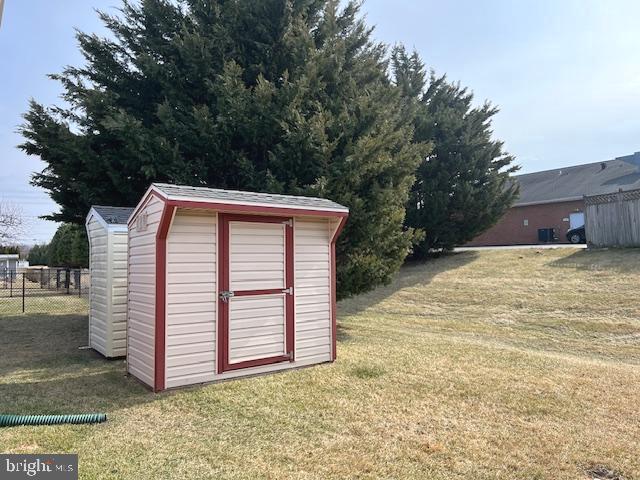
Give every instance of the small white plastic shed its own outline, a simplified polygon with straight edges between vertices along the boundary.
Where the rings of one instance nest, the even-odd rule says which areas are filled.
[[[134,208],[102,206],[92,206],[86,219],[86,228],[89,241],[90,285],[89,329],[89,346],[108,358],[126,356],[127,253],[127,240],[128,234],[127,221]]]
[[[336,353],[335,269],[335,241],[349,214],[346,207],[325,199],[255,193],[153,183],[129,218],[127,371],[156,391],[187,385],[263,373],[332,361]]]

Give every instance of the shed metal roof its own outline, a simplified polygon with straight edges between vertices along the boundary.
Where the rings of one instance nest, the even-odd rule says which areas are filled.
[[[515,176],[520,185],[520,197],[516,202],[514,206],[544,203],[550,203],[582,199],[584,195],[598,195],[616,192],[621,189],[627,190],[640,188],[640,151],[633,154],[606,161],[568,167]]]
[[[110,225],[126,225],[129,217],[135,208],[123,207],[101,206],[96,205],[92,206],[93,210],[99,215],[100,215],[105,222]]]
[[[225,203],[271,206],[333,211],[348,212],[348,208],[330,200],[314,197],[296,196],[220,189],[175,185],[163,183],[155,183],[151,186],[170,199],[206,201]]]

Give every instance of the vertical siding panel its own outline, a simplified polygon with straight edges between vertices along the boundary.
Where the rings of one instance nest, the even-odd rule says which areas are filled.
[[[296,218],[294,231],[295,279],[296,345],[296,361],[314,360],[319,362],[331,360],[330,273],[330,234],[329,221],[325,219]]]
[[[127,365],[128,371],[148,385],[154,387],[154,347],[155,315],[155,262],[156,236],[164,204],[156,196],[152,196],[138,214],[147,214],[147,227],[142,231],[137,230],[135,223],[131,226],[129,233],[128,254],[128,292],[129,300],[127,304]]]
[[[94,218],[88,222],[88,234],[90,245],[90,286],[89,341],[90,346],[105,356],[110,356],[108,346],[109,327],[108,323],[110,299],[107,292],[108,248],[108,234],[106,228]]]
[[[109,267],[111,270],[111,281],[110,292],[111,300],[110,304],[111,308],[111,356],[126,356],[126,341],[127,275],[127,248],[128,232],[110,232],[110,240],[111,257]]]
[[[200,210],[178,209],[176,213],[167,238],[167,320],[166,343],[166,373],[165,384],[167,388],[215,380],[215,351],[217,303],[216,286],[217,279],[216,256],[216,215],[210,211]]]

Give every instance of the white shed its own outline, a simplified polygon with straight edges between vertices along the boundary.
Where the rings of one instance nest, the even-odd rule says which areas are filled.
[[[153,183],[129,218],[129,243],[128,256],[129,278],[127,367],[129,372],[156,391],[164,389],[333,361],[336,355],[335,270],[335,241],[348,216],[348,208],[326,199],[266,194]]]
[[[19,254],[0,254],[0,280],[7,281],[15,281],[17,275],[16,274],[20,260],[19,259]]]
[[[127,240],[128,236],[127,221],[134,208],[102,206],[92,206],[86,220],[86,228],[89,241],[90,285],[89,330],[89,346],[108,358],[126,356],[127,254]]]

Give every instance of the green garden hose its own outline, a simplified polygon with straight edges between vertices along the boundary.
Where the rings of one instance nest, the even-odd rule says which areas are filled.
[[[106,414],[102,413],[91,413],[89,414],[52,415],[0,415],[0,427],[5,427],[29,425],[45,425],[68,424],[80,424],[101,423],[106,421]]]

